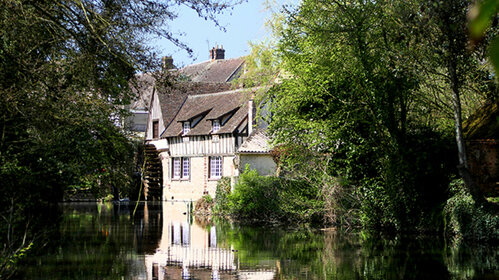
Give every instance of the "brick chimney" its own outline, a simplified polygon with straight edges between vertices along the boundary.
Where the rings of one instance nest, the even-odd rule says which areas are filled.
[[[224,59],[225,57],[225,51],[223,48],[223,44],[219,49],[218,44],[217,46],[212,48],[209,52],[210,52],[210,58],[211,60],[215,60]]]
[[[176,67],[173,64],[173,58],[170,56],[164,56],[162,59],[162,66],[164,71],[171,69],[173,69]]]

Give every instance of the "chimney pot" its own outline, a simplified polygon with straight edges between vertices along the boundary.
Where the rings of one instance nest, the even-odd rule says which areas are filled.
[[[214,46],[210,51],[210,58],[211,60],[215,60],[224,59],[225,57],[225,50],[223,49],[223,45],[220,49],[217,44],[215,48]]]

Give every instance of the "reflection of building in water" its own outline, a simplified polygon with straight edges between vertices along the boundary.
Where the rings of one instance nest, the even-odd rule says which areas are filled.
[[[217,245],[216,227],[198,222],[193,222],[189,214],[188,204],[183,202],[169,202],[163,204],[163,228],[162,235],[159,247],[153,255],[146,255],[145,259],[147,275],[147,279],[153,280],[176,279],[274,279],[275,274],[273,270],[261,271],[240,271],[239,268],[237,254],[233,248],[219,248]]]

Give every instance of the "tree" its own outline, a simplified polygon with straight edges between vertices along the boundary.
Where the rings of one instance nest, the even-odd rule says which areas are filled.
[[[272,102],[272,121],[270,126],[275,142],[289,147],[283,158],[295,172],[301,168],[305,174],[310,174],[310,169],[327,170],[323,173],[337,180],[316,180],[325,187],[332,182],[340,182],[359,198],[361,219],[366,227],[403,229],[432,228],[431,217],[435,217],[447,197],[446,190],[458,154],[451,145],[449,126],[451,119],[447,113],[460,108],[459,101],[454,98],[457,107],[448,102],[454,94],[453,86],[467,94],[474,91],[473,85],[483,87],[488,82],[486,73],[480,65],[480,53],[463,53],[467,40],[462,31],[467,21],[462,16],[466,3],[460,0],[452,3],[415,1],[339,1],[308,0],[301,3],[297,9],[287,11],[281,30],[277,51],[281,69],[287,77],[269,91]],[[322,162],[325,168],[319,168],[314,164],[303,164],[310,152],[331,159]],[[437,22],[428,11],[443,10],[448,7],[447,15],[453,22]],[[479,101],[487,94],[472,93]],[[458,71],[451,75],[447,70],[453,68]],[[446,47],[458,51],[450,53]],[[454,78],[455,84],[449,83]]]
[[[454,0],[452,1],[435,1],[429,2],[421,1],[421,15],[419,23],[421,34],[434,33],[430,36],[426,36],[426,40],[422,41],[422,46],[428,49],[420,61],[422,67],[426,72],[431,67],[443,77],[443,81],[448,85],[445,89],[452,98],[452,107],[459,163],[458,170],[474,200],[482,204],[486,203],[483,194],[475,182],[469,169],[466,150],[465,137],[463,133],[462,98],[471,93],[467,90],[472,76],[485,66],[483,62],[485,59],[487,40],[478,43],[471,51],[469,45],[470,39],[467,16],[472,3],[464,0]],[[489,71],[486,77],[477,81],[483,85],[493,82]]]
[[[386,155],[402,155],[397,151],[406,145],[406,131],[408,123],[408,105],[413,98],[410,92],[416,85],[413,73],[404,70],[403,61],[397,61],[392,53],[400,47],[394,38],[394,25],[389,15],[384,12],[380,4],[360,1],[353,2],[333,1],[304,1],[297,11],[290,14],[280,45],[284,67],[290,74],[291,78],[284,81],[276,92],[274,104],[274,118],[271,127],[276,136],[276,141],[284,143],[291,141],[320,154],[335,154],[331,158],[328,174],[341,178],[350,185],[360,184],[368,188],[377,187],[378,183],[370,180],[381,181],[381,165],[398,165],[387,160]],[[411,193],[402,193],[408,198],[384,202],[394,204],[388,207],[399,207],[399,203],[410,203]],[[393,226],[398,221],[387,219],[383,222],[380,218],[378,226]],[[401,185],[402,182],[392,182],[391,188]],[[396,218],[400,222],[408,219],[406,218]],[[403,204],[402,208],[413,208]],[[387,171],[390,166],[383,166]]]

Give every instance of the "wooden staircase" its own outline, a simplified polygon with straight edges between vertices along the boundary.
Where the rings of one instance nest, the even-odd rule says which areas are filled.
[[[151,201],[160,201],[162,198],[162,184],[163,180],[162,173],[162,165],[159,153],[154,145],[150,144],[145,144],[145,167],[143,180],[144,186],[144,195],[146,200]]]

